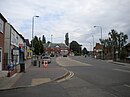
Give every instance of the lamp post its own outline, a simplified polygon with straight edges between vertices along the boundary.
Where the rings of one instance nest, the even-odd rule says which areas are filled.
[[[92,35],[93,41],[93,47],[92,52],[93,50],[93,58],[94,56],[94,35]]]
[[[34,29],[34,21],[35,17],[39,18],[38,17],[40,16],[34,16],[32,18],[32,52],[34,49],[33,45],[33,41]],[[31,62],[34,66],[35,65],[37,64],[34,64],[33,59],[33,51],[32,54]]]
[[[99,27],[101,31],[101,41],[102,39],[102,26],[94,26],[94,28],[97,27]]]
[[[51,42],[52,44],[52,39],[53,35],[51,35]]]
[[[91,45],[92,47],[91,42],[89,42],[90,44],[90,52],[92,50],[91,47]]]
[[[32,40],[33,40],[34,34],[34,21],[35,17],[39,18],[38,17],[40,16],[34,16],[32,18]],[[33,42],[32,43],[32,49],[34,49],[33,46]]]
[[[90,49],[89,54],[92,55],[92,47],[91,42],[89,42],[90,44]]]
[[[104,59],[104,48],[102,48],[101,55],[101,59],[103,59]],[[93,26],[95,27],[99,27],[101,31],[101,42],[102,40],[102,26]],[[102,43],[101,44],[102,46]],[[103,58],[102,58],[102,57],[103,57]]]

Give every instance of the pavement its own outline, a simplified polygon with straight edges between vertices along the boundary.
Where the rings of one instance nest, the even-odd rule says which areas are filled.
[[[70,60],[71,61],[73,61],[70,63],[74,63],[74,64],[75,65],[67,63],[67,61],[63,64],[61,64],[65,62],[62,62],[63,60],[61,61],[60,57],[56,59],[56,62],[54,57],[53,59],[52,57],[52,61],[46,68],[42,65],[44,64],[40,64],[40,68],[37,60],[37,66],[33,66],[31,63],[31,60],[27,60],[25,61],[26,67],[25,65],[26,70],[25,71],[27,72],[23,73],[17,73],[15,74],[11,77],[7,77],[7,71],[2,71],[0,74],[0,90],[3,90],[1,91],[8,89],[18,88],[27,87],[35,86],[47,83],[54,81],[58,82],[63,81],[70,78],[74,75],[73,72],[71,72],[67,70],[64,68],[63,67],[67,65],[68,66],[72,65],[74,66],[78,66],[80,64],[83,66],[92,66],[89,64],[82,64],[78,62],[80,61],[74,61]],[[111,62],[116,64],[125,66],[130,67],[130,64],[126,63],[116,62],[109,60],[107,61],[110,62]],[[66,59],[65,57],[64,59],[65,61]],[[40,59],[40,63],[42,63],[41,61]],[[68,77],[68,78],[66,77],[67,75]],[[75,63],[73,62],[77,62]]]
[[[0,83],[0,92],[2,89],[2,91],[4,90],[18,88],[28,87],[35,86],[42,84],[48,83],[53,81],[57,81],[60,80],[69,75],[70,72],[65,69],[64,68],[59,66],[55,61],[55,58],[52,58],[52,62],[46,67],[43,66],[42,62],[39,63],[41,63],[39,68],[38,62],[37,61],[37,66],[33,66],[31,63],[31,60],[28,60],[24,63],[26,64],[25,68],[26,67],[25,71],[27,72],[23,73],[17,73],[15,74],[11,77],[1,76],[0,79],[1,80]]]

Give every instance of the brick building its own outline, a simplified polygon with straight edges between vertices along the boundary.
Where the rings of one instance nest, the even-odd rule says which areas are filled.
[[[4,38],[5,28],[5,24],[7,21],[1,13],[0,14],[0,71],[3,70],[4,60]]]
[[[68,46],[63,43],[48,43],[50,44],[45,44],[44,46],[44,50],[47,55],[48,53],[48,55],[53,53],[55,55],[68,55],[70,51]]]

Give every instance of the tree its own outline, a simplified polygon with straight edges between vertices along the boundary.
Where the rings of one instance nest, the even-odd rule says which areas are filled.
[[[118,52],[118,58],[121,58],[120,56],[122,56],[123,54],[122,54],[124,52],[124,49],[123,50],[124,46],[127,42],[126,40],[128,39],[128,36],[122,32],[121,32],[118,34],[118,32],[113,29],[113,30],[111,30],[111,32],[109,32],[109,35],[110,35],[109,40],[111,42],[111,47],[112,47],[111,49],[112,49],[113,52],[113,59],[116,60],[116,50]],[[120,55],[121,54],[121,55]],[[125,54],[124,55],[125,55]]]
[[[117,39],[118,33],[116,30],[112,29],[111,32],[110,31],[108,35],[110,36],[109,39],[111,42],[112,46],[111,50],[112,48],[113,54],[113,60],[116,60],[116,52],[118,41],[118,37]]]
[[[40,38],[39,39],[39,46],[40,44],[39,52],[41,55],[44,51],[44,47],[42,42]]]
[[[42,43],[45,44],[46,43],[46,39],[44,35],[42,37]]]
[[[43,48],[44,50],[43,44],[40,38],[38,40],[38,37],[36,35],[31,42],[31,46],[32,45],[34,49],[33,50],[34,54],[38,55],[43,53]]]
[[[125,36],[123,32],[120,32],[117,37],[118,37],[118,55],[120,59],[125,58],[124,56],[127,55],[125,53],[124,46],[127,42],[126,39],[127,41],[128,37],[125,33]],[[122,56],[123,56],[123,57],[122,58]]]
[[[84,47],[82,51],[83,55],[88,54],[89,53],[85,47]]]
[[[69,45],[69,38],[68,33],[66,33],[65,38],[65,43],[68,47]]]
[[[80,55],[81,53],[81,45],[79,45],[76,41],[72,41],[70,44],[70,50],[74,52],[75,55]]]

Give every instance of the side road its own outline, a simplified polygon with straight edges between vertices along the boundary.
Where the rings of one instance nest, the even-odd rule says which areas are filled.
[[[0,90],[4,90],[13,88],[26,87],[38,85],[49,82],[53,81],[60,77],[65,76],[66,73],[67,75],[68,71],[61,67],[55,62],[55,58],[52,58],[52,62],[49,64],[47,64],[49,65],[45,68],[42,63],[41,61],[40,68],[38,64],[36,65],[38,66],[34,66],[31,64],[31,60],[27,60],[25,64],[26,64],[26,72],[24,73],[17,73],[11,77],[10,78],[6,77],[3,77],[0,82]]]

